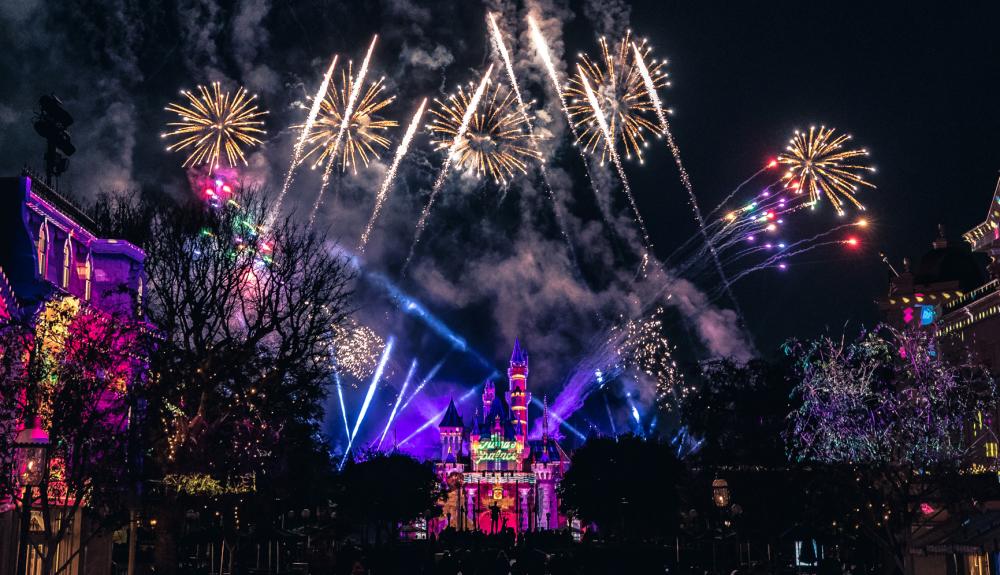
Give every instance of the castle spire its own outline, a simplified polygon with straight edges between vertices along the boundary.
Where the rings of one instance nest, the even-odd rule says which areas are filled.
[[[543,443],[547,443],[549,437],[548,420],[548,413],[547,394],[543,398]]]

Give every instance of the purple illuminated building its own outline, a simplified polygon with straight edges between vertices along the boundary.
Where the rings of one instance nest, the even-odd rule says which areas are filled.
[[[92,311],[122,319],[141,319],[142,313],[144,251],[126,241],[99,237],[96,224],[72,203],[26,171],[21,177],[0,178],[0,323],[15,318],[31,318],[38,323],[50,304],[72,301],[75,309]],[[110,573],[112,541],[110,535],[99,535],[84,542],[85,523],[90,520],[79,507],[72,528],[52,552],[69,573]],[[9,499],[0,501],[0,573],[14,572],[17,552],[21,545],[17,506]],[[36,441],[48,441],[47,423],[36,417],[36,422],[19,422],[18,440],[27,433]],[[32,549],[25,558],[27,572],[36,573],[41,560]],[[32,523],[37,520],[32,510]]]
[[[437,473],[447,489],[442,515],[428,524],[428,531],[437,533],[450,526],[458,530],[476,530],[491,534],[509,528],[516,532],[563,528],[568,520],[559,513],[556,489],[570,463],[567,455],[549,433],[547,408],[544,413],[542,439],[528,440],[529,371],[528,356],[516,339],[508,370],[508,393],[498,393],[493,381],[486,381],[482,395],[482,410],[477,410],[467,423],[452,400],[438,426],[441,440],[440,458],[435,462]]]
[[[17,310],[30,311],[53,296],[64,295],[74,296],[97,309],[110,313],[132,315],[140,309],[143,289],[142,276],[144,251],[125,241],[98,237],[95,223],[73,204],[40,181],[26,173],[19,178],[0,178],[0,265],[0,318],[12,316]]]

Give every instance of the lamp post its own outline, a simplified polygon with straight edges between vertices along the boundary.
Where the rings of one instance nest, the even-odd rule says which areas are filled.
[[[728,483],[725,479],[719,478],[715,478],[712,483],[713,501],[716,507],[720,509],[724,509],[728,507],[730,502],[730,492]]]
[[[48,433],[40,425],[39,419],[34,417],[30,426],[21,430],[15,439],[14,446],[16,461],[17,477],[24,489],[22,502],[21,525],[21,532],[18,551],[17,567],[19,573],[27,574],[28,541],[30,530],[30,519],[33,489],[37,486],[41,489],[45,489],[47,484],[49,439]]]

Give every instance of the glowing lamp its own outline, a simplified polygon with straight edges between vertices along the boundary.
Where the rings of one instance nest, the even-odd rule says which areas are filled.
[[[729,506],[730,502],[730,491],[727,480],[720,478],[715,478],[712,483],[713,502],[718,509],[723,509]]]
[[[41,426],[36,417],[31,426],[21,430],[15,438],[14,446],[18,476],[23,486],[28,487],[36,485],[40,485],[44,482],[48,463],[49,435]]]

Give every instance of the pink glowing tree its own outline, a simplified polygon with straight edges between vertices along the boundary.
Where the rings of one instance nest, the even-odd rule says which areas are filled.
[[[138,472],[135,436],[138,399],[148,373],[147,364],[152,340],[148,326],[130,316],[109,314],[88,307],[74,297],[58,296],[42,304],[34,315],[10,317],[0,327],[0,380],[5,381],[0,401],[0,497],[22,506],[26,500],[40,521],[31,543],[39,559],[42,573],[47,574],[64,567],[54,563],[69,564],[90,539],[126,523],[126,503]],[[30,489],[22,481],[25,475],[13,444],[20,430],[27,427],[37,428],[48,435],[47,457],[31,465],[42,465]],[[60,552],[59,548],[72,535],[81,541]]]

